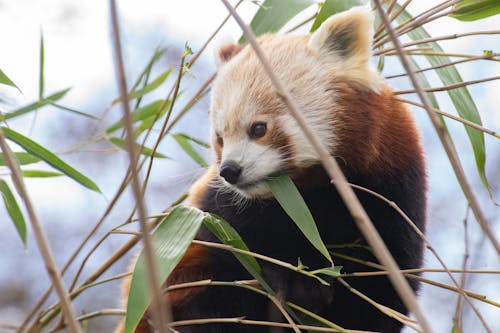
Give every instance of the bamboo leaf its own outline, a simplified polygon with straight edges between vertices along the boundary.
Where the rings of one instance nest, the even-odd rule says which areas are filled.
[[[66,89],[62,90],[51,95],[46,98],[30,104],[14,111],[7,113],[3,115],[3,119],[0,119],[1,120],[5,119],[6,120],[20,116],[35,110],[42,107],[53,103],[59,100],[65,96],[71,88]]]
[[[219,217],[214,215],[209,215],[204,221],[205,226],[223,243],[234,247],[238,249],[249,251],[249,249],[235,229],[226,221]],[[249,255],[233,252],[235,256],[250,273],[255,277],[262,278],[262,272],[260,267],[255,258]]]
[[[202,156],[198,153],[190,142],[191,141],[193,141],[199,144],[200,144],[201,141],[197,140],[195,141],[190,139],[192,138],[184,134],[173,134],[172,136],[186,153],[198,164],[203,168],[207,168],[208,166],[207,162],[206,162]]]
[[[169,214],[153,233],[153,245],[157,260],[160,275],[159,280],[163,282],[173,270],[181,259],[194,238],[203,221],[208,215],[195,208],[179,206],[172,210]],[[151,296],[147,278],[147,269],[144,262],[144,256],[142,253],[139,257],[132,276],[130,291],[128,298],[125,323],[125,333],[130,333],[134,332],[136,327],[147,308],[151,300]]]
[[[56,156],[56,155],[32,140],[13,130],[6,127],[1,127],[7,139],[11,140],[23,148],[27,152],[36,157],[44,161],[67,176],[93,191],[100,192],[98,186],[91,180]]]
[[[133,122],[140,121],[153,117],[152,119],[158,115],[159,119],[163,113],[170,105],[170,100],[165,103],[164,108],[160,109],[163,103],[163,100],[157,100],[145,106],[139,108],[133,112]],[[109,134],[123,127],[123,121],[118,121],[109,127],[105,132]]]
[[[39,170],[22,170],[23,177],[39,178],[58,177],[63,176],[63,174],[58,172],[49,171]]]
[[[500,14],[500,1],[496,0],[463,0],[453,5],[453,12],[449,16],[462,21],[472,21],[481,19],[495,15]]]
[[[72,108],[68,107],[55,103],[51,102],[50,105],[51,105],[62,110],[69,111],[69,112],[89,118],[97,120],[100,118],[91,114],[80,111]]]
[[[39,54],[40,58],[39,77],[39,100],[43,100],[44,98],[44,88],[45,84],[44,73],[44,44],[43,31],[40,36],[40,50]]]
[[[133,100],[134,99],[139,98],[155,90],[164,83],[173,70],[173,68],[169,68],[169,69],[161,74],[151,82],[144,86],[143,88],[136,90],[131,91],[129,95],[129,100]],[[112,105],[116,104],[120,102],[121,102],[121,97],[115,99],[112,103]]]
[[[117,147],[124,150],[128,150],[125,141],[121,139],[114,137],[110,137],[112,138],[108,138],[108,141]],[[135,142],[135,146],[138,151],[143,155],[147,156],[151,156],[153,154],[153,150],[150,148],[141,145]],[[157,152],[155,152],[153,156],[157,158],[168,158],[167,156],[161,153]]]
[[[0,84],[2,84],[14,87],[16,88],[22,93],[18,86],[0,69]]]
[[[317,274],[322,274],[327,275],[333,277],[338,277],[342,274],[341,273],[342,266],[335,266],[333,267],[329,267],[316,270],[315,270],[310,273]]]
[[[0,191],[7,211],[16,228],[17,231],[22,240],[24,245],[26,246],[27,238],[27,232],[25,220],[23,215],[17,203],[13,194],[8,185],[4,180],[0,179]]]
[[[28,153],[24,152],[15,152],[14,155],[19,165],[24,165],[36,163],[40,161],[40,159]],[[0,154],[0,166],[6,166],[5,160],[3,154]]]
[[[367,1],[365,0],[326,0],[323,4],[311,28],[311,32],[315,31],[323,22],[331,16],[335,14],[340,12],[345,11],[353,7],[358,6],[365,5]]]
[[[281,28],[292,18],[300,12],[311,5],[315,1],[309,0],[289,0],[285,1],[281,0],[265,0],[251,21],[250,26],[255,35],[259,36],[266,33],[278,31]],[[242,36],[239,41],[240,45],[245,42],[244,36]]]
[[[317,250],[331,262],[332,262],[331,256],[322,240],[312,215],[301,195],[293,182],[287,174],[281,174],[277,176],[269,177],[268,176],[267,183],[276,199],[285,211],[295,223],[305,236]]]
[[[460,117],[482,126],[482,122],[476,106],[466,86],[447,91]],[[464,126],[474,153],[475,160],[478,173],[483,184],[491,198],[491,191],[490,186],[486,177],[485,169],[486,157],[485,151],[484,136],[482,132],[468,126]],[[438,76],[444,85],[448,85],[461,82],[463,81],[455,66],[447,66],[435,69]],[[421,26],[409,32],[408,35],[413,41],[430,38],[430,35]],[[427,59],[432,66],[438,66],[450,63],[450,59],[446,56],[438,56],[426,55]],[[435,41],[421,45],[431,47],[434,52],[444,53],[441,47]],[[409,20],[412,16],[403,10],[397,18],[398,22],[403,22]],[[397,4],[395,8],[401,8]]]
[[[211,146],[207,143],[203,141],[188,135],[183,133],[178,133],[174,135],[185,137],[184,138],[193,142],[205,148],[209,149],[210,147]]]
[[[157,47],[153,55],[144,69],[139,76],[131,90],[134,91],[140,84],[143,79],[149,77],[151,71],[154,65],[165,53],[167,49],[163,48]]]

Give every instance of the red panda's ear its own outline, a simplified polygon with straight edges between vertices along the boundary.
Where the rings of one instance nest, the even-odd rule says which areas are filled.
[[[224,44],[216,48],[215,61],[217,68],[221,67],[241,51],[244,46],[245,45],[236,44],[233,43],[229,44]]]
[[[333,57],[335,61],[345,61],[357,63],[359,65],[367,64],[369,60],[372,40],[371,28],[373,23],[373,15],[371,11],[363,7],[355,7],[343,12],[335,15],[326,20],[312,35],[309,42],[309,47],[318,53],[321,57]]]

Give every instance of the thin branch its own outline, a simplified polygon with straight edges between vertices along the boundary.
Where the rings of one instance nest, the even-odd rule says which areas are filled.
[[[471,189],[468,183],[457,155],[451,144],[450,140],[438,119],[436,114],[432,110],[432,108],[427,96],[420,85],[414,73],[406,55],[403,51],[400,43],[394,31],[391,27],[386,14],[382,7],[380,0],[374,0],[378,10],[394,45],[398,53],[403,66],[408,73],[412,83],[416,90],[418,95],[426,109],[433,125],[443,145],[457,178],[477,220],[495,248],[496,252],[500,255],[500,245],[490,227],[488,222],[481,209],[478,202]]]
[[[147,214],[144,205],[138,173],[136,167],[138,160],[138,154],[136,154],[133,125],[133,121],[129,105],[128,96],[122,52],[121,47],[116,5],[115,0],[110,0],[110,15],[111,15],[113,43],[115,58],[115,63],[120,94],[122,99],[124,126],[127,134],[126,139],[132,174],[132,185],[140,220],[140,226],[144,248],[144,253],[146,269],[146,275],[151,289],[153,320],[160,333],[167,333],[167,323],[171,321],[171,314],[165,299],[161,298],[160,287],[159,274],[149,229],[146,223],[146,218]]]
[[[455,292],[460,292],[460,289],[446,284],[437,282],[432,280],[421,277],[422,276],[406,273],[403,275],[408,278],[432,285],[441,288],[449,290]],[[331,254],[336,257],[352,261],[361,264],[365,265],[372,268],[378,269],[382,272],[387,275],[388,271],[384,271],[384,267],[382,265],[350,256],[335,252]],[[462,290],[467,296],[491,305],[495,307],[500,308],[500,303],[496,301],[491,300],[485,295],[480,294],[466,290]],[[350,276],[343,275],[343,277],[347,278]],[[357,272],[352,274],[358,274]]]
[[[396,311],[375,301],[358,290],[354,288],[343,279],[338,277],[338,281],[344,286],[351,292],[365,301],[387,316],[388,316],[396,320],[402,324],[407,326],[418,332],[424,332],[418,327],[417,327],[411,323],[411,319],[403,314]]]
[[[5,162],[11,172],[11,177],[17,191],[22,199],[27,211],[39,250],[42,256],[49,276],[62,304],[64,314],[68,323],[70,332],[75,333],[82,333],[81,328],[76,319],[76,315],[63,282],[48,241],[39,221],[24,183],[23,179],[12,152],[7,143],[2,129],[0,127],[0,147],[3,153]]]
[[[432,108],[431,108],[433,112],[462,123],[465,125],[475,129],[483,132],[496,138],[500,138],[500,133],[498,133],[492,130],[486,128],[480,125],[463,118],[454,115],[449,113],[444,112],[438,109]],[[399,101],[409,104],[425,109],[425,106],[423,104],[415,102],[405,99],[398,98]]]
[[[454,89],[460,88],[466,86],[476,84],[492,81],[500,79],[500,76],[492,76],[494,77],[490,77],[476,80],[465,81],[452,84],[440,87],[435,87],[433,88],[421,89],[425,92],[435,92],[448,91]],[[398,95],[406,94],[417,93],[417,89],[413,89],[409,90],[405,90],[395,91],[395,94]]]
[[[358,189],[366,192],[376,197],[385,202],[391,207],[397,211],[400,216],[402,216],[405,221],[424,242],[424,243],[438,261],[442,267],[446,270],[447,274],[451,280],[458,289],[458,292],[463,295],[465,300],[471,307],[476,315],[488,332],[490,331],[486,322],[483,317],[479,311],[470,300],[465,293],[461,287],[449,270],[444,261],[439,255],[435,249],[425,235],[406,214],[396,203],[388,199],[382,195],[369,189],[357,185],[351,184],[351,186]]]
[[[337,163],[324,146],[315,133],[312,132],[289,92],[285,89],[280,80],[278,80],[258,44],[252,32],[237,13],[227,0],[221,0],[233,16],[241,28],[244,32],[245,36],[251,45],[277,92],[287,106],[290,113],[295,119],[303,132],[319,156],[323,166],[329,175],[330,179],[334,179],[336,188],[350,212],[355,222],[368,242],[372,247],[378,259],[390,272],[389,277],[402,300],[410,311],[412,311],[418,319],[425,332],[431,333],[432,331],[420,309],[414,293],[406,280],[400,272],[397,264],[387,248],[354,192],[347,183],[346,179]]]
[[[218,318],[196,319],[176,321],[169,324],[174,327],[182,326],[199,325],[214,323],[229,323],[247,325],[262,326],[275,327],[288,328],[292,328],[291,324],[272,322],[267,321],[249,320],[239,317],[237,318]],[[306,325],[296,325],[300,329],[318,332],[330,332],[343,333],[343,332],[333,328],[329,328]],[[350,330],[345,330],[346,333],[376,333],[372,331]]]
[[[397,1],[398,0],[393,0],[389,6],[388,5],[387,13],[390,14],[390,22],[393,22],[406,8],[413,0],[409,0],[405,1],[405,3],[400,6],[395,13],[392,13],[392,8],[396,5]],[[383,31],[384,29],[384,24],[381,22],[374,34],[374,38],[378,37]]]
[[[403,44],[401,45],[405,48],[412,46],[417,45],[446,40],[456,39],[468,36],[485,35],[496,35],[500,34],[500,30],[490,30],[488,31],[475,31],[463,33],[459,33],[450,35],[420,39],[419,40]],[[378,55],[387,53],[397,50],[393,47],[382,49],[373,52],[374,55]]]
[[[419,27],[423,26],[423,24],[436,19],[444,15],[448,15],[448,12],[440,13],[442,11],[448,8],[461,0],[452,0],[450,1],[446,1],[435,6],[417,15],[393,28],[393,31],[399,36],[403,35]],[[391,39],[389,34],[388,36],[387,25],[383,24],[386,28],[386,33],[374,41],[373,48],[378,48],[392,40]],[[390,26],[390,20],[389,23]]]
[[[465,216],[463,220],[464,230],[464,254],[462,264],[462,270],[466,271],[469,257],[469,246],[468,231],[468,227],[467,229],[470,208],[467,205]],[[453,319],[455,327],[459,333],[463,332],[462,328],[463,322],[462,314],[463,306],[463,302],[461,294],[457,296],[457,300],[454,318]],[[462,273],[460,277],[460,288],[463,289],[465,288],[466,278],[466,274]]]
[[[499,57],[500,53],[490,53],[492,54],[487,54],[480,56],[472,56],[469,58],[464,59],[446,63],[435,66],[424,68],[413,72],[415,73],[420,73],[432,70],[434,70],[447,67],[456,65],[477,60],[492,60],[492,58]],[[408,76],[408,73],[405,72],[400,74],[392,75],[385,76],[385,79],[392,79],[401,77]]]

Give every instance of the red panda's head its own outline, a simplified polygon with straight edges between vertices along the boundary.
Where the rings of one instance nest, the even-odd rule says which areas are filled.
[[[213,86],[210,114],[212,126],[213,142],[221,184],[232,189],[246,197],[270,197],[270,191],[265,181],[266,177],[280,171],[296,174],[308,167],[319,163],[318,156],[294,120],[289,114],[286,106],[277,93],[250,45],[241,49],[237,46],[226,46],[218,51],[220,68]],[[259,43],[274,72],[292,94],[309,125],[335,156],[336,142],[336,102],[335,85],[340,82],[349,82],[363,90],[378,91],[381,81],[378,75],[369,65],[371,42],[370,30],[373,20],[372,14],[365,8],[355,8],[329,18],[313,34],[300,36],[286,35],[266,35],[258,39]]]

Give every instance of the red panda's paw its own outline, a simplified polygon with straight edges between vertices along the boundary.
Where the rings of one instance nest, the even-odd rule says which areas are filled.
[[[317,313],[329,306],[333,299],[334,289],[333,284],[335,279],[328,277],[321,277],[331,285],[327,286],[316,279],[293,271],[270,264],[263,264],[262,267],[265,280],[282,300],[288,301],[305,308],[310,311]]]

